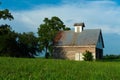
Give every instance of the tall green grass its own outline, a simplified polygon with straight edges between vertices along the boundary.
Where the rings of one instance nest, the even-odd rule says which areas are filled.
[[[0,57],[0,80],[120,80],[120,62],[87,62],[73,61],[63,60],[45,59],[36,59],[18,58],[12,58]]]

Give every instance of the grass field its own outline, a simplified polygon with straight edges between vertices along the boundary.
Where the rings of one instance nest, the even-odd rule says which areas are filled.
[[[87,62],[81,61],[83,62],[75,61],[62,60],[46,59],[36,59],[18,58],[12,58],[0,57],[0,80],[120,80],[120,62],[101,62],[93,61],[95,62]]]

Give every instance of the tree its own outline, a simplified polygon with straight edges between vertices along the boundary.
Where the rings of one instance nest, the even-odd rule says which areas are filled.
[[[8,19],[11,20],[15,18],[11,15],[11,14],[8,9],[3,9],[5,10],[0,10],[0,19],[4,19],[4,20]],[[1,1],[0,4],[1,6]]]
[[[45,57],[48,58],[49,55],[53,55],[51,54],[53,50],[53,46],[52,48],[54,42],[54,38],[57,32],[60,31],[66,30],[70,30],[70,28],[66,27],[62,21],[57,17],[53,17],[50,19],[46,18],[44,19],[44,23],[40,25],[40,27],[38,29],[38,34],[39,42],[40,46],[39,47],[42,52],[44,49],[45,53]]]
[[[87,51],[84,53],[83,54],[84,57],[82,58],[86,61],[92,61],[93,60],[93,56],[91,52]]]
[[[0,28],[0,55],[3,56],[13,56],[15,51],[16,46],[16,42],[17,34],[13,31],[11,31],[11,29],[9,25],[1,25]]]
[[[10,20],[14,19],[12,15],[11,14],[8,9],[3,9],[5,10],[0,10],[0,19],[5,19],[3,20],[9,19]]]
[[[26,33],[24,32],[23,34],[19,34],[18,37],[17,44],[18,42],[18,47],[19,55],[17,56],[22,57],[33,57],[37,54],[35,53],[39,51],[38,46],[38,40],[36,36],[35,36],[33,32]]]
[[[12,48],[11,50],[12,46],[13,48],[13,44],[15,41],[16,34],[15,36],[14,31],[12,31],[10,26],[6,24],[0,24],[0,55],[8,55],[8,52],[11,53]],[[12,15],[11,14],[8,9],[3,9],[5,10],[0,10],[0,20],[3,19],[4,20],[8,19],[9,20],[13,20],[14,19]],[[10,54],[10,55],[11,55],[12,54]]]
[[[20,57],[35,57],[33,56],[37,54],[35,53],[39,51],[38,46],[38,40],[36,36],[35,36],[33,32],[25,33],[22,34],[18,33],[17,33],[14,31],[12,29],[9,25],[5,24],[6,25],[1,24],[3,25],[0,25],[0,56],[5,56]],[[0,10],[0,19],[7,20],[5,19],[12,20],[14,19],[12,15],[11,14],[8,9],[4,9],[6,10]]]

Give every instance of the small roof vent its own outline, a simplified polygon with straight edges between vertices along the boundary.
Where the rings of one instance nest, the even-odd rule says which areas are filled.
[[[84,30],[85,24],[83,23],[76,23],[74,24],[75,30],[75,32],[82,32]]]

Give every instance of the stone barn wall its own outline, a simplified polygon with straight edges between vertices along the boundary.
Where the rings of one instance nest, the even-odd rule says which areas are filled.
[[[79,54],[80,56],[81,61],[82,59],[82,55],[81,54],[85,52],[87,50],[91,52],[92,52],[94,57],[92,58],[96,59],[96,50],[95,46],[90,46],[92,47],[88,46],[82,46],[84,47],[78,46],[79,47],[75,46],[69,47],[70,46],[67,46],[63,47],[54,47],[53,57],[56,59],[64,59],[75,60],[76,54]]]

